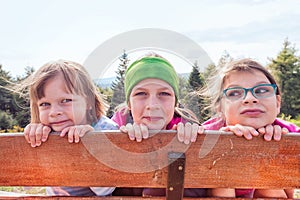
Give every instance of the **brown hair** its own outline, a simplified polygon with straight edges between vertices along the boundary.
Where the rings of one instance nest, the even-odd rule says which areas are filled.
[[[92,123],[97,121],[102,115],[104,115],[107,108],[107,105],[103,99],[100,95],[98,89],[95,85],[87,72],[82,65],[72,61],[62,60],[55,61],[49,62],[44,65],[34,73],[32,74],[18,85],[14,87],[14,91],[24,96],[29,94],[30,105],[31,115],[31,123],[40,123],[37,101],[44,96],[44,86],[48,80],[56,76],[61,73],[64,78],[66,89],[71,93],[83,96],[86,100],[88,105],[91,106],[90,112],[87,112],[87,121],[92,124]]]
[[[280,95],[280,91],[278,85],[275,80],[274,78],[267,69],[257,62],[251,59],[247,58],[243,59],[237,60],[235,60],[228,63],[225,66],[217,68],[214,76],[213,76],[209,79],[207,84],[205,88],[201,90],[201,94],[207,98],[210,102],[210,106],[206,107],[212,111],[212,113],[216,113],[220,110],[221,104],[221,100],[223,96],[224,84],[224,82],[230,73],[236,71],[245,71],[250,72],[254,70],[256,70],[262,72],[267,78],[270,82],[272,84],[276,84],[277,88],[276,93],[276,95]]]

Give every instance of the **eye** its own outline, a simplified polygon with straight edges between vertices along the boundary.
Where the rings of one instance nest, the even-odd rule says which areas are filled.
[[[171,96],[171,93],[169,92],[160,92],[159,95],[162,96]]]
[[[267,93],[271,91],[270,90],[268,87],[258,87],[255,91],[255,93],[259,94],[263,93]]]
[[[44,102],[43,102],[39,104],[39,107],[43,107],[50,106],[50,103]]]
[[[230,97],[234,97],[241,96],[243,95],[244,91],[240,89],[229,89],[231,90],[227,90],[226,95],[226,96]]]
[[[63,98],[62,103],[65,103],[72,102],[72,99],[64,99]]]
[[[148,94],[145,92],[136,92],[136,94],[135,92],[133,96],[144,96]]]

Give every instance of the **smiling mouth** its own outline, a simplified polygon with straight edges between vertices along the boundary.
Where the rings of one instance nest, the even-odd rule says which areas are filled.
[[[51,125],[59,125],[64,123],[68,121],[69,120],[63,120],[65,121],[52,122]]]

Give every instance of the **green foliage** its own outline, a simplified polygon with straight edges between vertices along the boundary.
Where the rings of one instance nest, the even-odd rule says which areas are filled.
[[[201,75],[199,71],[199,67],[196,61],[193,66],[192,71],[189,76],[189,85],[190,85],[192,90],[194,90],[194,91],[199,89],[199,88],[203,87],[203,85],[204,79],[202,73]]]
[[[128,66],[129,60],[125,50],[124,51],[120,58],[119,57],[120,63],[117,72],[116,71],[117,75],[116,79],[113,83],[111,89],[113,92],[110,103],[110,106],[108,111],[107,114],[108,117],[112,117],[112,116],[114,113],[116,107],[120,104],[124,102],[125,102],[124,80],[125,76],[125,72]]]
[[[300,116],[299,114],[296,118],[292,118],[292,116],[291,115],[287,115],[283,113],[280,115],[280,118],[286,121],[288,121],[298,126],[299,128],[300,126]]]
[[[17,124],[16,120],[13,119],[12,115],[11,115],[4,111],[0,111],[0,131],[1,131],[7,132],[7,128],[8,129],[14,128],[12,127]]]
[[[300,58],[296,56],[296,49],[292,46],[291,46],[290,42],[286,39],[283,44],[283,48],[277,56],[276,59],[272,59],[272,63],[268,65],[268,69],[269,69],[279,85],[282,95],[281,112],[290,115],[294,118],[300,113]]]
[[[186,97],[186,94],[187,96],[189,90],[188,81],[186,77],[184,76],[178,75],[179,83],[179,101],[180,103],[184,103],[184,97]]]
[[[189,109],[195,113],[201,123],[203,121],[207,119],[207,113],[205,109],[206,105],[206,101],[199,95],[199,91],[204,85],[205,81],[204,77],[204,73],[199,72],[199,67],[197,63],[196,61],[193,66],[192,71],[189,76],[187,89],[189,94],[185,95],[184,103],[185,101],[184,107]]]
[[[112,97],[113,93],[112,89],[110,88],[105,88],[97,87],[99,88],[99,92],[100,92],[103,98],[106,102],[111,102]]]

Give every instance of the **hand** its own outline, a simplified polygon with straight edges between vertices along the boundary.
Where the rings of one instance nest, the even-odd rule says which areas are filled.
[[[48,139],[49,133],[51,132],[51,128],[40,123],[31,123],[26,126],[24,130],[24,135],[27,142],[31,144],[32,147],[36,147],[39,146]]]
[[[124,133],[127,133],[131,141],[132,140],[136,140],[137,142],[141,142],[143,138],[144,139],[147,139],[149,136],[149,131],[147,126],[143,124],[139,124],[133,123],[135,124],[128,123],[125,127],[124,125],[120,127],[120,131]]]
[[[260,133],[253,128],[254,127],[239,125],[241,124],[237,124],[233,126],[229,126],[223,127],[219,130],[222,131],[230,131],[234,133],[235,135],[240,136],[244,136],[247,140],[251,140],[253,137],[254,136],[258,136],[259,134]]]
[[[258,131],[259,133],[264,135],[264,139],[267,141],[271,141],[273,137],[275,141],[280,141],[283,134],[287,134],[289,132],[287,128],[283,128],[278,125],[268,125],[266,126],[258,129]]]
[[[73,142],[77,143],[79,142],[81,137],[83,137],[86,133],[94,130],[94,128],[92,126],[88,125],[76,125],[74,126],[66,127],[61,131],[60,136],[63,137],[68,133],[68,139],[69,143],[73,143]]]
[[[171,128],[174,130],[177,130],[177,134],[178,140],[181,142],[185,142],[183,143],[188,144],[191,142],[195,142],[198,134],[202,134],[204,133],[204,129],[203,126],[199,126],[199,125],[195,123],[191,124],[192,123],[188,122],[184,124],[181,122]]]

